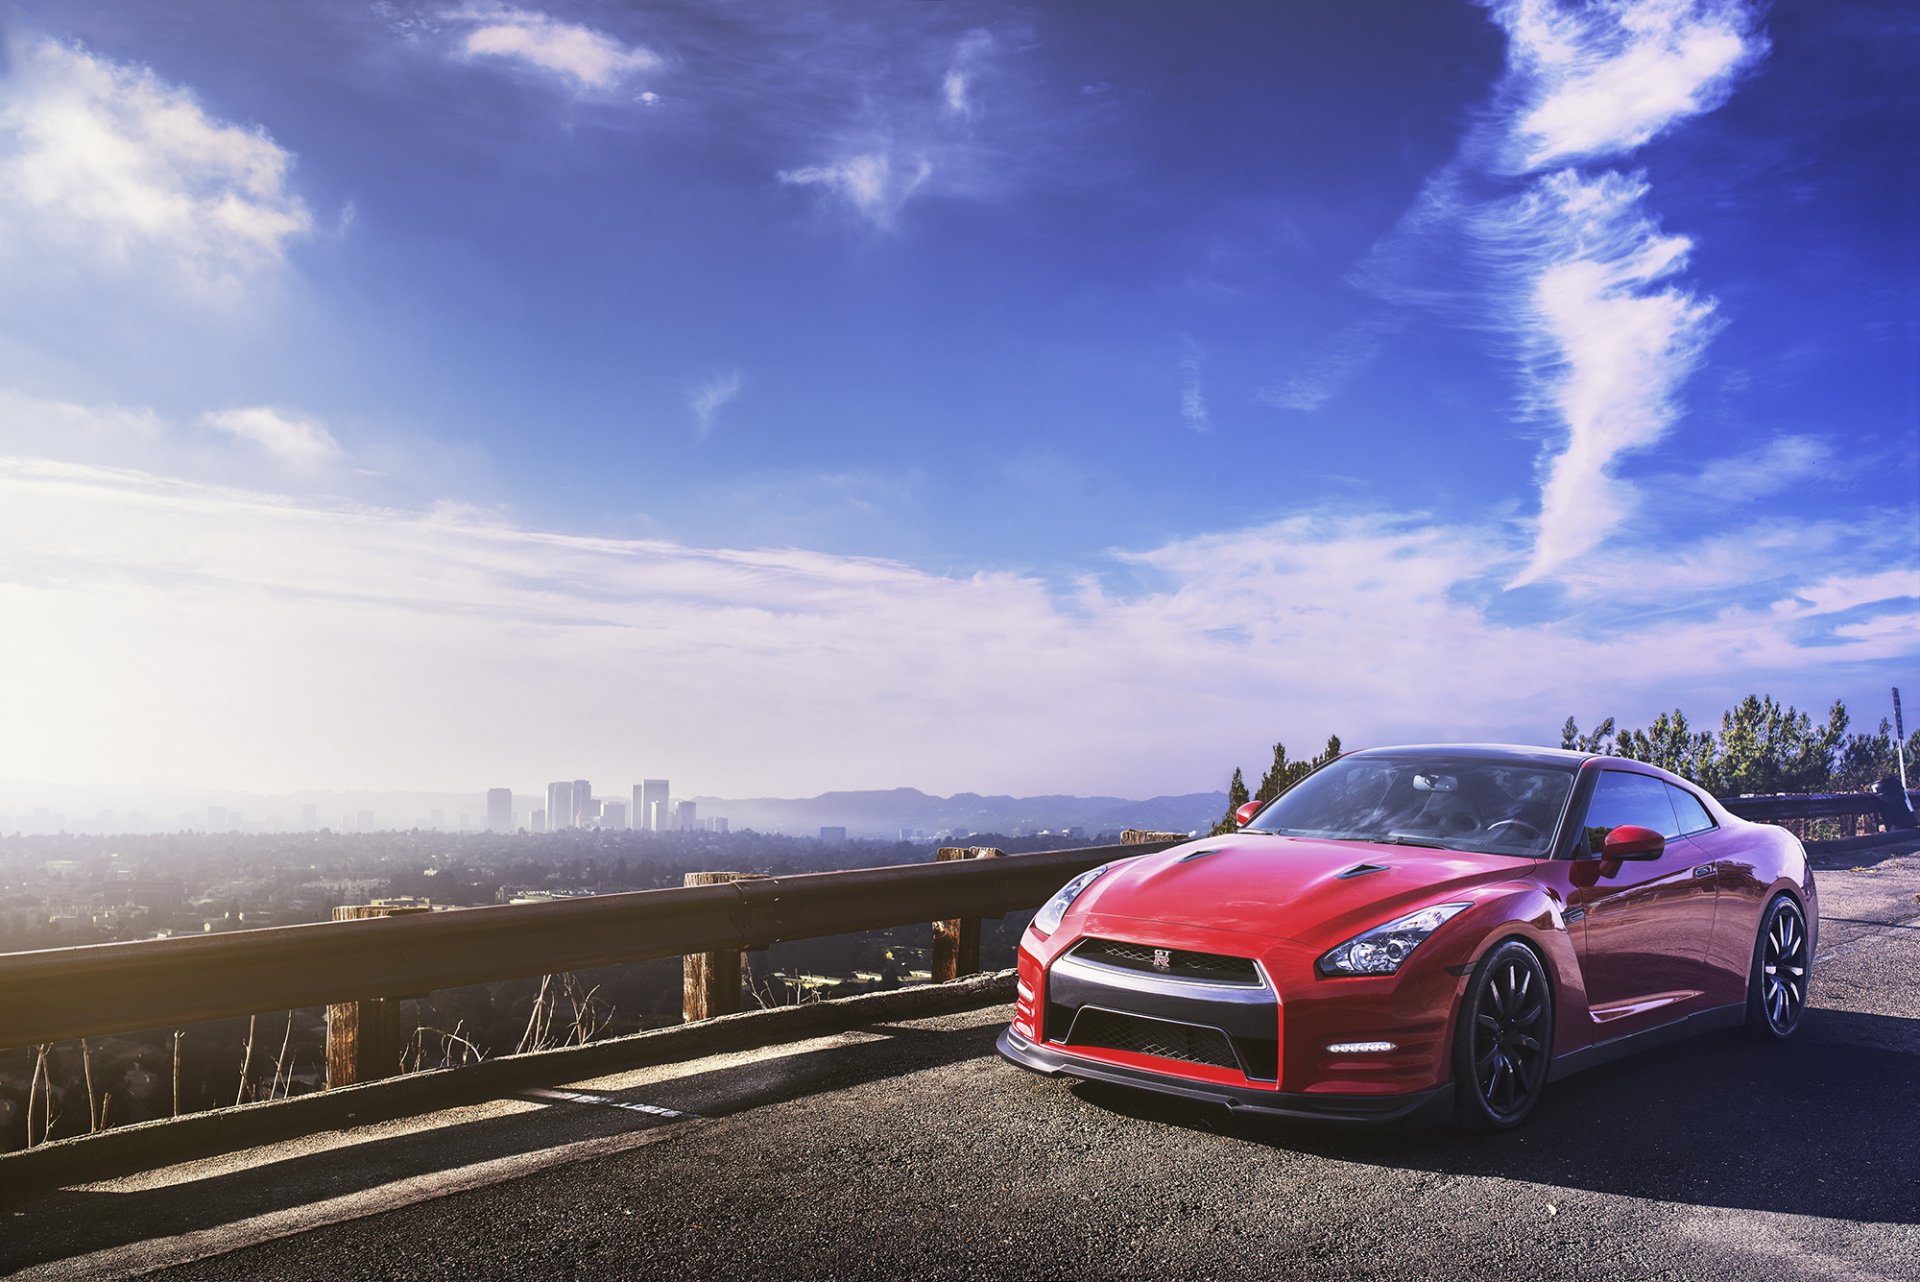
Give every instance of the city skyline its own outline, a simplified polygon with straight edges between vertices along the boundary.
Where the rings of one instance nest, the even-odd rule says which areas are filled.
[[[1869,729],[1893,685],[1920,685],[1920,406],[1913,215],[1901,198],[1919,118],[1901,58],[1915,20],[1890,0],[1795,8],[1727,0],[1398,0],[1385,6],[1057,7],[988,3],[548,5],[290,4],[246,23],[211,1],[19,0],[0,23],[0,698],[0,783],[145,796],[396,788],[449,793],[570,763],[587,778],[640,780],[659,761],[730,796],[803,796],[849,788],[1152,797],[1211,789],[1274,742],[1550,741],[1561,720],[1713,714],[1754,691],[1818,712],[1838,696]]]

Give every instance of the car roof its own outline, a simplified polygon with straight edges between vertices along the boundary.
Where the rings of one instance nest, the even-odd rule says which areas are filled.
[[[1359,750],[1350,755],[1357,757],[1381,756],[1385,757],[1428,756],[1495,761],[1521,761],[1539,764],[1577,765],[1594,757],[1593,753],[1524,745],[1478,743],[1474,744],[1424,744],[1378,747]]]

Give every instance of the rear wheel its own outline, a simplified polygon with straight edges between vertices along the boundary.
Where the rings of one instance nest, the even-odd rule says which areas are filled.
[[[1513,939],[1493,947],[1473,970],[1457,1021],[1454,1052],[1455,1116],[1460,1124],[1485,1131],[1517,1126],[1532,1110],[1545,1084],[1551,1059],[1554,1011],[1552,991],[1543,965],[1533,950]]]
[[[1762,1040],[1781,1041],[1794,1034],[1804,1015],[1812,970],[1805,919],[1801,909],[1790,897],[1783,895],[1770,902],[1755,943],[1748,993],[1746,1027]]]

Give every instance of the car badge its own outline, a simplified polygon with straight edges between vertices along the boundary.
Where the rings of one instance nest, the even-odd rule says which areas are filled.
[[[1163,948],[1154,948],[1152,958],[1152,964],[1156,969],[1164,971],[1169,970],[1171,965],[1171,950]]]

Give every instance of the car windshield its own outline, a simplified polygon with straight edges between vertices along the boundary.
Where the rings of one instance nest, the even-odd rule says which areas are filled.
[[[1546,857],[1574,780],[1573,766],[1515,759],[1411,753],[1404,756],[1354,756],[1335,761],[1299,783],[1259,814],[1246,830],[1292,836],[1426,846],[1525,857]]]

